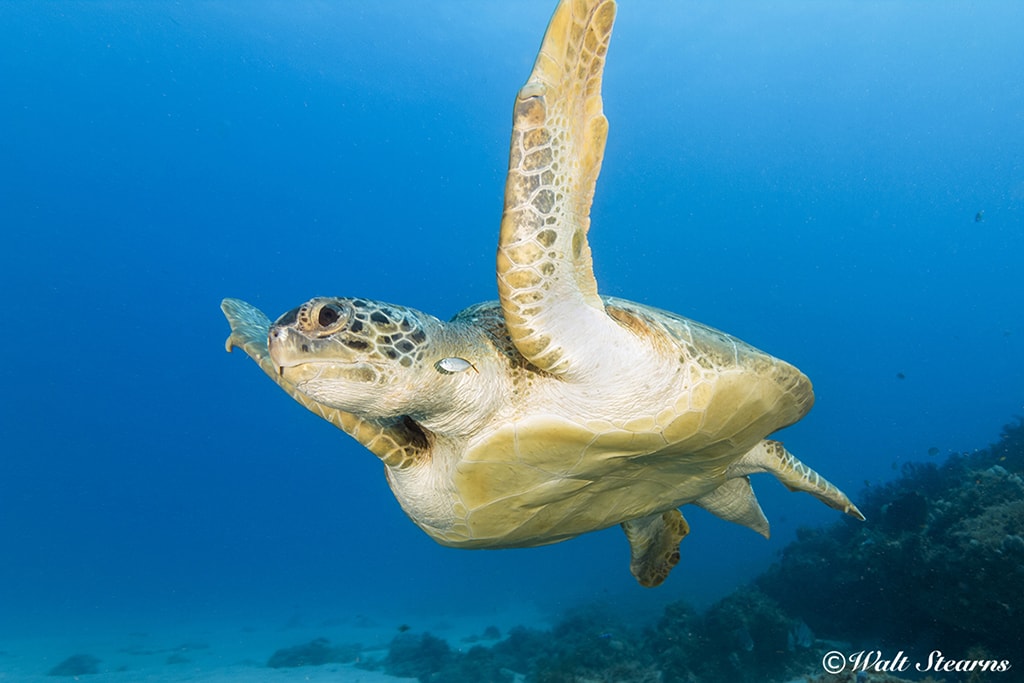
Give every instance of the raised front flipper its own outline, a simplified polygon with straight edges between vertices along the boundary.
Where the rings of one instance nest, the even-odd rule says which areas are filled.
[[[726,476],[731,479],[755,473],[764,472],[772,474],[791,491],[803,491],[809,493],[827,505],[864,522],[865,517],[843,492],[787,451],[779,441],[763,440],[727,469]]]
[[[600,365],[601,358],[628,344],[627,335],[607,315],[597,291],[587,234],[592,200],[607,137],[607,121],[602,112],[601,85],[604,62],[615,13],[613,0],[563,0],[553,15],[530,78],[518,94],[514,110],[514,124],[497,262],[499,295],[508,330],[516,347],[530,363],[552,374],[578,378]]]
[[[230,352],[236,347],[240,348],[261,367],[263,371],[293,398],[307,409],[333,424],[354,438],[391,468],[403,468],[428,456],[428,444],[422,431],[401,419],[393,420],[386,423],[372,422],[324,405],[303,394],[292,384],[285,380],[269,356],[267,343],[270,321],[260,310],[241,300],[229,298],[223,300],[221,307],[231,326],[232,331],[226,342],[226,349]]]
[[[660,585],[680,559],[679,548],[680,541],[689,533],[689,526],[679,511],[674,509],[665,512],[627,521],[621,524],[631,546],[631,572],[640,584],[646,587],[654,587]]]

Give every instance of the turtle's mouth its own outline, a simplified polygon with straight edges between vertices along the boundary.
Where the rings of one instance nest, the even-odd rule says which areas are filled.
[[[267,343],[269,355],[280,377],[285,377],[286,371],[291,370],[286,379],[301,385],[310,381],[344,378],[359,382],[372,381],[379,377],[379,372],[368,360],[353,353],[333,339],[312,337],[288,325],[274,325],[269,330]]]
[[[356,360],[338,357],[337,348],[327,348],[329,344],[328,340],[311,338],[290,326],[273,325],[268,332],[268,352],[274,364],[278,369],[278,374],[282,375],[285,369],[305,365],[328,364],[347,364]]]
[[[274,325],[269,329],[267,345],[270,357],[278,371],[278,376],[283,375],[284,369],[308,363],[314,359],[309,356],[311,348],[308,338],[298,333],[292,328],[286,326]]]

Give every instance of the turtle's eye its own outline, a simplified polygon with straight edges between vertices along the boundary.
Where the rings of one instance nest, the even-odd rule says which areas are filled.
[[[328,336],[338,331],[346,326],[351,316],[351,310],[346,305],[335,302],[329,302],[323,304],[316,313],[315,319],[320,327],[316,332],[319,337]]]
[[[324,306],[320,311],[318,315],[318,322],[323,327],[328,327],[336,323],[340,316],[336,308],[329,306]]]

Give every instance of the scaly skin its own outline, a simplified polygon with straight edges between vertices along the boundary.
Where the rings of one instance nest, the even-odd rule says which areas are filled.
[[[552,543],[621,523],[631,546],[631,571],[643,586],[659,585],[679,560],[679,542],[690,529],[677,508],[690,503],[768,536],[768,525],[747,476],[762,471],[860,520],[864,517],[841,491],[766,436],[802,418],[815,400],[810,382],[799,370],[726,334],[669,312],[598,294],[587,237],[590,208],[608,133],[601,100],[601,77],[615,12],[614,0],[563,0],[554,14],[530,78],[516,99],[509,169],[497,260],[499,302],[474,305],[447,322],[403,306],[353,298],[315,297],[272,323],[259,311],[238,300],[226,299],[222,307],[233,328],[227,347],[242,347],[291,397],[354,437],[383,461],[390,486],[409,517],[440,544],[471,548],[508,548]]]
[[[267,341],[271,322],[262,312],[245,302],[235,299],[225,299],[220,307],[232,326],[232,332],[225,344],[229,352],[236,347],[240,348],[256,362],[271,378],[294,399],[306,408],[350,435],[384,462],[389,468],[402,469],[427,458],[429,445],[422,434],[403,419],[385,419],[375,420],[354,415],[331,407],[315,400],[297,390],[295,384],[285,379],[278,366],[274,364],[269,355]]]
[[[578,380],[595,375],[594,358],[612,353],[621,359],[637,353],[636,347],[605,314],[593,272],[591,252],[587,239],[591,203],[604,152],[608,126],[602,110],[601,77],[615,14],[615,2],[604,0],[600,2],[561,2],[551,21],[530,78],[516,98],[510,156],[497,261],[498,292],[511,339],[525,358],[544,371]],[[600,345],[588,343],[597,336]]]

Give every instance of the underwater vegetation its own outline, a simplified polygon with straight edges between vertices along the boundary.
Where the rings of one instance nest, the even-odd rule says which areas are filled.
[[[959,660],[1008,660],[1008,672],[942,671],[933,679],[912,671],[898,674],[926,681],[1024,681],[1024,450],[1024,421],[1005,427],[997,444],[970,454],[953,454],[944,463],[908,463],[895,481],[866,489],[861,496],[867,523],[840,522],[827,527],[801,530],[775,564],[750,585],[740,588],[700,613],[684,602],[670,603],[654,625],[628,624],[612,609],[599,605],[575,607],[550,629],[515,627],[499,641],[496,628],[466,643],[493,642],[459,650],[434,635],[400,629],[384,658],[360,657],[358,666],[418,679],[422,683],[666,683],[806,681],[810,683],[897,683],[906,679],[882,671],[845,671],[836,675],[822,673],[822,657],[827,651],[901,650],[921,662],[936,648]],[[295,660],[332,648],[320,638],[295,651]]]
[[[777,604],[755,589],[747,588],[725,598],[701,616],[684,603],[673,603],[654,627],[639,628],[623,622],[611,609],[596,605],[574,608],[549,630],[518,626],[491,647],[475,645],[466,651],[452,650],[446,642],[429,634],[397,634],[384,660],[360,662],[361,667],[383,669],[386,673],[416,678],[422,683],[662,683],[701,681],[771,681],[810,670],[821,655],[812,646],[813,638],[801,636],[806,627],[783,614]]]
[[[354,661],[358,656],[361,649],[359,645],[350,645],[332,646],[329,640],[325,638],[317,638],[307,643],[277,650],[268,660],[267,666],[271,668],[289,668],[305,666],[313,666],[332,663],[345,663]]]
[[[630,683],[656,683],[663,680],[653,658],[646,650],[643,634],[630,629],[618,621],[611,611],[598,606],[588,606],[571,610],[553,629],[545,630],[520,626],[510,630],[506,637],[490,646],[474,645],[466,651],[454,651],[442,640],[427,633],[417,636],[403,632],[394,638],[386,658],[380,662],[367,662],[360,665],[369,668],[382,668],[386,673],[417,678],[422,683],[519,683],[545,683],[599,681]]]
[[[654,653],[666,683],[697,681],[757,681],[788,680],[804,671],[811,670],[820,658],[813,636],[805,624],[785,614],[776,602],[754,587],[743,587],[711,606],[705,614],[698,615],[684,603],[669,605],[655,628],[647,633],[647,643]]]
[[[897,643],[909,650],[917,647],[926,652],[933,646],[962,653],[980,646],[999,658],[1024,652],[1024,534],[1024,422],[1005,427],[998,443],[976,453],[951,455],[943,464],[906,464],[897,480],[865,490],[860,505],[869,522],[858,527],[843,522],[827,528],[801,530],[796,541],[783,551],[782,559],[757,580],[758,587],[776,600],[787,613],[803,619],[818,636],[853,641],[881,641]]]
[[[392,640],[387,656],[383,662],[385,672],[394,676],[403,677],[430,678],[431,674],[442,670],[454,657],[450,647],[446,641],[427,633],[416,635],[403,630]]]

